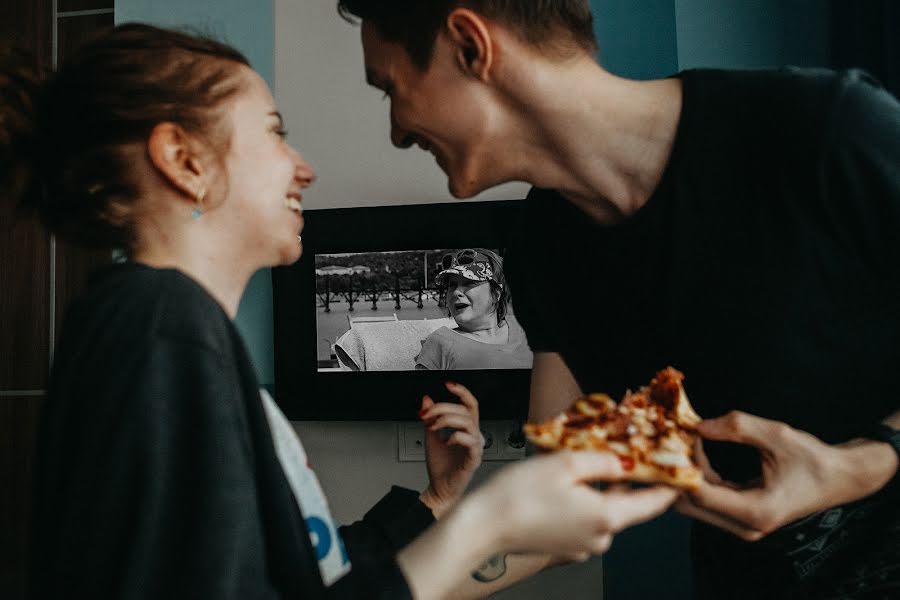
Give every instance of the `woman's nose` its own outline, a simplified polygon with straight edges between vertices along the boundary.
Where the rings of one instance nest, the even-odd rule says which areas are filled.
[[[301,184],[304,188],[310,185],[316,180],[316,175],[314,170],[310,164],[298,153],[296,153],[296,160],[295,177]]]

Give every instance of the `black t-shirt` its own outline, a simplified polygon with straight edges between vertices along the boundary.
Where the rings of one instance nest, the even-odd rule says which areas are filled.
[[[683,110],[671,158],[657,190],[638,212],[619,226],[598,225],[554,191],[533,189],[524,205],[521,234],[507,261],[509,280],[516,293],[516,309],[533,351],[559,352],[585,392],[605,391],[616,395],[645,383],[658,369],[670,364],[683,371],[689,397],[701,416],[711,418],[735,409],[782,421],[835,444],[846,440],[900,408],[900,217],[900,105],[859,72],[787,70],[749,72],[700,70],[683,72]],[[757,453],[732,445],[710,444],[709,453],[714,466],[727,478],[746,481],[760,472]],[[748,545],[715,538],[738,556]],[[746,570],[738,558],[734,569]]]
[[[359,523],[340,529],[353,569],[328,589],[323,586],[310,534],[277,457],[252,366],[237,331],[225,312],[201,286],[180,272],[127,263],[102,272],[70,310],[55,357],[48,397],[44,407],[37,454],[31,569],[31,598],[112,598],[409,598],[409,590],[393,558],[396,551],[434,520],[415,492],[396,488]]]

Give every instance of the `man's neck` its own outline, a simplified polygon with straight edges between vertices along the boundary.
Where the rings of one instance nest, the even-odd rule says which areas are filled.
[[[557,190],[582,210],[600,222],[613,223],[626,219],[639,210],[657,188],[670,158],[681,115],[682,97],[681,80],[676,78],[642,82],[622,79],[608,73],[588,59],[574,62],[566,67],[539,64],[530,80],[531,87],[519,93],[516,127],[522,132],[516,137],[522,179],[539,187]],[[523,89],[524,82],[519,82],[518,89]]]

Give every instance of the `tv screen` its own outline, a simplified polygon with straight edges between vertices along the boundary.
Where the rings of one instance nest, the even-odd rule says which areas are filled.
[[[423,393],[441,400],[451,398],[442,383],[457,380],[478,395],[483,419],[521,418],[526,412],[532,354],[514,311],[514,292],[506,281],[503,264],[510,233],[514,231],[520,201],[490,201],[306,211],[302,257],[295,265],[273,269],[276,399],[291,419],[384,420],[414,420]]]
[[[513,314],[510,288],[504,277],[502,251],[495,248],[434,248],[425,250],[400,250],[315,254],[315,289],[318,372],[501,369],[506,368],[531,369],[532,356],[523,332]]]

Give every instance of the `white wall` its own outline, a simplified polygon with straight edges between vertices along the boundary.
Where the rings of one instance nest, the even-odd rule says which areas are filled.
[[[359,29],[339,18],[334,1],[275,0],[275,96],[290,132],[289,139],[317,170],[319,179],[304,196],[304,207],[308,209],[453,201],[447,190],[445,176],[436,165],[432,156],[417,149],[397,150],[389,142],[388,101],[381,101],[381,93],[365,84]],[[476,200],[523,198],[529,188],[522,184],[509,184],[482,194]]]

